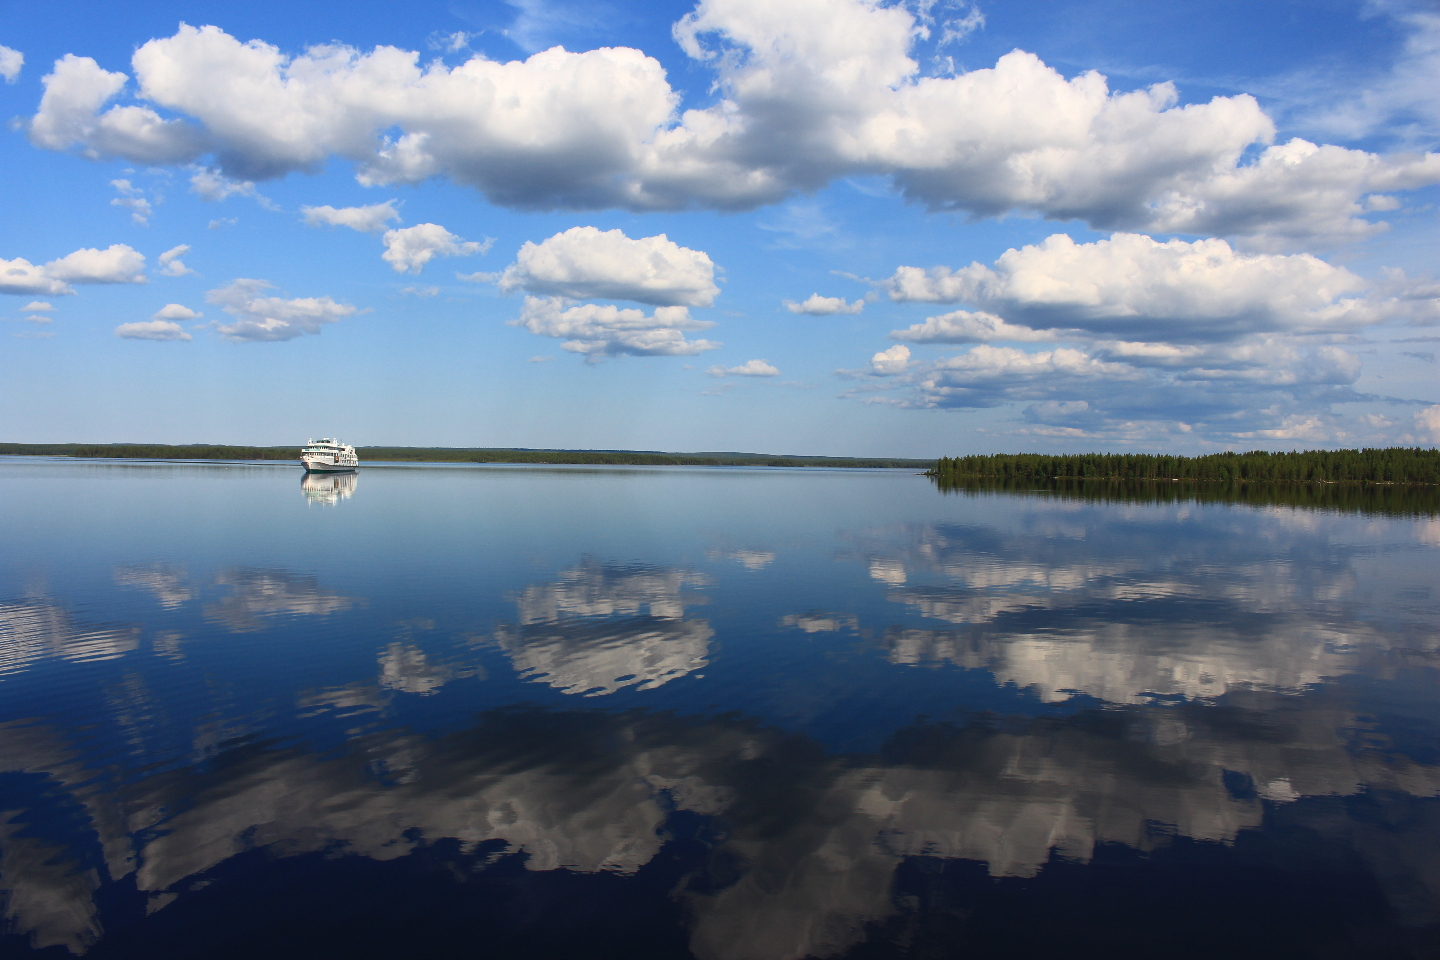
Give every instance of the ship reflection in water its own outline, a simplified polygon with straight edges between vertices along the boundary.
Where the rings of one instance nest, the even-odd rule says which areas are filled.
[[[227,536],[197,544],[186,534],[217,515],[205,486],[178,502],[168,483],[118,485],[107,514],[79,489],[0,465],[0,518],[20,533],[14,568],[0,567],[0,956],[115,957],[603,957],[750,960],[858,957],[1432,957],[1440,954],[1440,619],[1435,602],[1440,520],[1421,517],[1209,505],[1055,502],[1013,495],[941,498],[906,474],[399,470],[378,477],[362,511],[305,511],[289,497],[231,495]],[[32,515],[65,506],[123,534],[95,540],[97,566],[58,564],[65,548],[46,524],[19,524],[28,497]],[[353,492],[355,475],[306,477],[306,498],[334,504]],[[131,522],[162,501],[175,509],[173,525]],[[258,493],[290,482],[278,471],[241,478]],[[346,542],[346,550],[314,556],[314,542]]]
[[[301,488],[308,502],[325,505],[336,505],[342,500],[352,497],[358,483],[358,474],[353,472],[347,473],[307,473],[301,477]]]

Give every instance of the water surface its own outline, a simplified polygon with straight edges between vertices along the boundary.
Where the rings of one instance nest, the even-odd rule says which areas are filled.
[[[992,489],[945,496],[910,471],[372,465],[355,476],[304,478],[290,466],[11,460],[0,461],[0,893],[5,898],[4,957],[599,957],[761,960],[807,957],[1440,956],[1439,518],[1411,511],[1161,499],[1047,497]]]

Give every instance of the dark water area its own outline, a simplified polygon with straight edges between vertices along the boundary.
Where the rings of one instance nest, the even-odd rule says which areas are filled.
[[[1383,492],[1337,505],[971,488],[949,495],[912,471],[367,465],[358,475],[303,478],[293,466],[13,460],[0,462],[0,957],[115,958],[535,958],[1368,957],[1440,957],[1440,518]]]

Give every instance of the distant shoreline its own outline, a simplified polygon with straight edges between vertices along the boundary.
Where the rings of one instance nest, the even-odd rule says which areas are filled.
[[[361,462],[546,465],[822,467],[872,469],[914,469],[928,474],[940,487],[968,486],[974,483],[1129,482],[1269,483],[1401,485],[1440,485],[1440,449],[1403,447],[1277,452],[1218,453],[1192,457],[1145,454],[994,454],[932,459],[843,457],[733,452],[678,452],[594,449],[395,447],[356,447]],[[0,455],[194,462],[299,462],[299,446],[256,446],[193,444],[36,444],[0,443]]]
[[[940,458],[928,474],[942,487],[980,482],[1163,482],[1430,485],[1440,484],[1440,449],[1419,447],[1377,448],[1271,452],[1259,450],[1210,454],[1192,457],[1145,454],[1000,454]]]
[[[933,469],[935,459],[834,457],[722,452],[679,453],[651,451],[503,448],[356,447],[360,462],[468,463],[583,465],[727,466],[883,468]],[[257,447],[222,445],[110,444],[28,444],[0,443],[0,456],[48,456],[93,459],[123,459],[193,461],[299,461],[299,445],[280,447]]]

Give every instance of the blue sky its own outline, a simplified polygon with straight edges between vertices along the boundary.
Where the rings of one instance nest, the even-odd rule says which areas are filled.
[[[0,2],[0,196],[0,440],[291,443],[328,432],[360,444],[619,448],[925,456],[986,451],[1115,449],[1181,451],[1433,443],[1439,440],[1440,201],[1440,10],[1407,2],[870,4],[859,0],[705,0],[689,3],[140,3],[118,17],[112,4]]]

